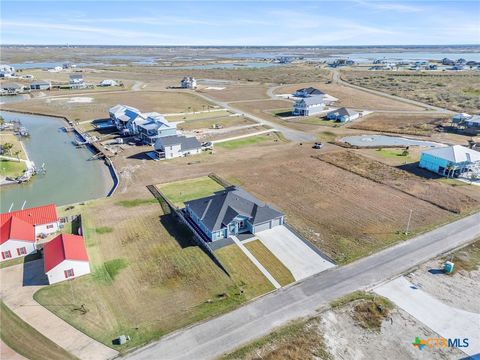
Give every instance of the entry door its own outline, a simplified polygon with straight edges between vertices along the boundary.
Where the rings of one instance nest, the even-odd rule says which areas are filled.
[[[236,234],[238,233],[236,225],[236,223],[231,223],[229,226],[229,232],[232,234]]]

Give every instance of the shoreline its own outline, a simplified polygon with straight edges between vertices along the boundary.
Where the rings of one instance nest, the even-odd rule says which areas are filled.
[[[113,186],[107,193],[106,197],[110,197],[114,194],[118,187],[120,183],[120,179],[113,163],[109,156],[102,151],[97,147],[92,144],[87,144],[87,148],[95,155],[101,153],[104,158],[104,163],[108,168],[113,181]],[[74,123],[69,120],[66,116],[61,116],[42,113],[27,111],[22,111],[6,110],[2,109],[1,111],[12,113],[50,117],[60,119],[67,123],[69,125],[73,127],[75,134],[81,136],[79,131],[76,128]],[[15,182],[16,183],[6,184],[5,185],[19,184]],[[24,149],[27,157],[28,155]],[[23,148],[23,142],[22,145]]]

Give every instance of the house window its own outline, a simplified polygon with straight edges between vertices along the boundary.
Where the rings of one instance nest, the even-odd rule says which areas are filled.
[[[69,269],[64,271],[65,277],[65,278],[69,278],[74,276],[74,271],[73,269]]]
[[[54,225],[52,224],[46,226],[47,229],[51,229],[54,228]]]
[[[21,247],[23,248],[17,248],[17,253],[19,256],[24,255],[26,255],[27,254],[26,247]]]
[[[9,251],[5,251],[3,252],[2,253],[2,258],[5,259],[11,258],[11,252]]]
[[[240,220],[242,221],[239,221],[239,228],[243,228],[245,225],[245,224],[244,220]]]

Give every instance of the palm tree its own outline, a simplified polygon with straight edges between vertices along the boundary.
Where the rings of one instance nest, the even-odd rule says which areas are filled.
[[[16,156],[19,161],[20,161],[19,154],[21,154],[21,150],[16,150],[18,151],[15,151],[14,155]]]
[[[13,148],[13,144],[11,143],[6,143],[2,145],[2,150],[7,153],[11,155],[11,149]]]

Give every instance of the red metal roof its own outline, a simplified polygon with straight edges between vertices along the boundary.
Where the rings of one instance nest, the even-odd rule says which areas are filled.
[[[18,240],[33,242],[35,241],[35,230],[33,225],[15,216],[11,216],[8,220],[2,223],[0,227],[0,245],[11,239]]]
[[[56,222],[58,218],[55,204],[50,204],[48,205],[42,206],[21,210],[5,213],[0,214],[0,225],[2,225],[12,217],[16,217],[30,224],[35,225],[41,225]]]
[[[51,240],[43,246],[43,255],[45,266],[45,273],[51,270],[56,266],[65,260],[69,260],[88,261],[87,249],[85,247],[85,243],[82,236],[66,234],[60,234]]]
[[[44,245],[44,269],[46,273],[65,260],[89,261],[88,256],[85,246],[83,236],[67,234],[60,234]]]

